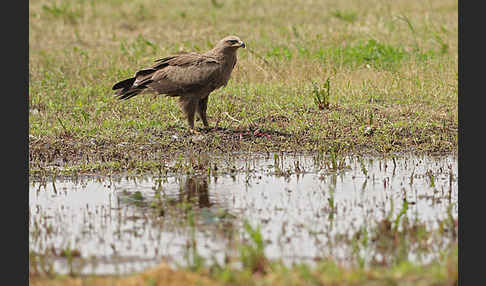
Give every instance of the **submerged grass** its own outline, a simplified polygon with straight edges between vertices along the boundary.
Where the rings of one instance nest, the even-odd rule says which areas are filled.
[[[399,216],[394,220],[385,218],[372,227],[364,227],[349,238],[343,237],[355,249],[354,256],[350,257],[351,265],[344,266],[330,259],[323,258],[314,262],[312,266],[304,263],[288,265],[280,261],[268,260],[264,253],[265,242],[258,226],[254,227],[247,222],[243,221],[244,236],[236,245],[238,251],[236,256],[225,260],[222,264],[216,262],[208,266],[197,251],[197,240],[193,239],[188,246],[188,266],[175,268],[164,263],[140,273],[122,276],[64,275],[58,275],[52,269],[52,264],[44,261],[43,255],[29,253],[30,266],[29,275],[31,285],[178,285],[425,285],[457,285],[458,275],[457,220],[442,220],[440,229],[428,230],[423,226],[403,219]],[[435,237],[447,237],[452,240],[440,246],[441,252],[438,257],[427,263],[412,261],[406,251],[417,246],[424,254],[433,252]],[[182,224],[194,230],[196,213],[189,207]],[[60,255],[73,255],[71,249],[69,253]],[[225,231],[235,231],[231,228]]]
[[[144,217],[164,218],[159,222],[166,226],[173,225],[182,233],[188,233],[188,238],[180,254],[184,259],[184,266],[170,268],[165,264],[137,275],[103,278],[76,273],[89,256],[69,244],[59,249],[48,247],[40,253],[31,252],[29,256],[31,280],[39,285],[54,285],[58,283],[90,285],[114,284],[125,285],[134,281],[164,285],[168,283],[195,285],[200,281],[221,285],[308,285],[382,285],[387,283],[397,285],[457,285],[457,243],[458,227],[456,201],[451,199],[452,184],[449,191],[443,188],[456,179],[450,165],[424,164],[435,167],[412,172],[411,178],[415,178],[415,185],[410,184],[410,190],[394,190],[390,184],[386,203],[376,203],[372,212],[383,213],[371,219],[365,218],[364,224],[342,233],[331,234],[343,223],[345,205],[336,197],[343,193],[336,186],[344,177],[343,170],[356,168],[357,174],[369,178],[369,184],[375,184],[375,173],[366,158],[356,157],[355,164],[335,153],[331,156],[317,155],[307,162],[290,164],[284,157],[276,154],[267,158],[269,164],[244,164],[237,167],[230,161],[223,162],[209,161],[203,157],[190,159],[192,166],[180,167],[186,169],[196,169],[200,166],[206,166],[200,177],[190,175],[184,180],[179,181],[179,190],[171,195],[164,190],[167,178],[162,170],[149,191],[143,192],[128,188],[119,188],[119,200],[124,206],[129,205],[139,208]],[[309,235],[322,242],[313,260],[294,265],[270,259],[265,254],[266,247],[272,244],[271,240],[267,240],[258,223],[268,223],[264,220],[251,224],[223,209],[214,208],[209,212],[207,207],[211,205],[209,193],[218,198],[218,193],[208,185],[208,181],[217,181],[218,174],[255,173],[255,168],[263,165],[266,172],[256,175],[253,184],[261,180],[261,174],[294,179],[316,168],[320,170],[321,180],[327,178],[330,182],[327,200],[323,205],[326,210],[321,216],[323,220],[309,226]],[[228,239],[228,250],[220,260],[197,252],[204,243],[196,233],[201,231],[220,232]],[[412,206],[427,198],[432,203],[448,200],[443,217],[431,220],[418,219],[422,215],[420,207],[413,216],[409,216]],[[43,236],[52,237],[52,230],[41,230],[52,226],[36,219],[30,228],[32,240],[40,242]],[[73,278],[54,273],[51,257],[64,257]],[[399,178],[395,177],[395,168],[404,165],[393,157],[381,162],[376,168],[392,171],[395,178],[395,187],[402,186]],[[413,188],[423,194],[422,186],[429,184],[433,194],[421,195],[414,194]],[[406,161],[405,166],[420,169],[420,160]],[[330,228],[324,231],[316,224],[330,222]],[[130,179],[134,182],[143,182],[143,176],[135,176]],[[394,199],[393,192],[403,192],[403,197]],[[181,160],[173,163],[181,166],[187,161]],[[340,258],[340,250],[345,250],[346,256]],[[403,176],[403,183],[407,184],[408,176]],[[322,237],[323,232],[329,234],[327,240]],[[290,236],[305,234],[302,230]],[[179,283],[167,277],[178,277]],[[365,192],[366,179],[360,193]],[[57,193],[54,181],[52,181],[53,191]],[[376,183],[381,185],[381,178],[377,177]],[[213,229],[207,221],[214,221]],[[238,203],[241,209],[247,205]],[[146,220],[145,225],[154,223]],[[123,216],[117,212],[114,217]],[[41,182],[37,192],[41,192]],[[326,250],[335,250],[327,254]],[[66,189],[58,186],[57,190]]]
[[[457,2],[436,0],[420,1],[305,1],[298,5],[289,0],[269,1],[174,1],[138,0],[81,1],[33,0],[29,3],[29,170],[31,177],[50,177],[63,174],[123,172],[216,171],[199,155],[208,152],[217,155],[239,152],[313,152],[330,156],[329,169],[345,168],[339,160],[341,154],[374,152],[382,154],[407,151],[422,153],[448,153],[457,151],[457,101],[458,57]],[[118,284],[164,285],[217,284],[248,285],[252,284],[379,285],[457,285],[457,248],[445,256],[444,263],[435,262],[429,265],[415,265],[404,260],[385,266],[345,268],[332,262],[319,262],[315,268],[304,266],[289,267],[263,259],[257,243],[240,249],[246,261],[243,270],[222,265],[219,271],[197,266],[198,274],[183,270],[172,270],[164,266],[126,278],[62,278],[49,280],[33,275],[30,280],[31,285],[95,285]],[[196,136],[189,135],[181,112],[173,99],[146,95],[121,103],[112,97],[111,85],[159,58],[181,51],[204,51],[210,49],[216,41],[229,34],[236,34],[247,43],[247,49],[239,52],[239,60],[227,87],[216,91],[210,97],[208,111],[212,131]],[[403,218],[397,217],[381,224],[389,241],[400,241]],[[356,240],[361,246],[366,245],[374,234],[370,229]],[[166,161],[179,158],[180,164],[168,167]],[[135,195],[132,199],[143,201]]]
[[[410,262],[406,252],[413,244],[428,250],[431,236],[454,236],[457,231],[457,221],[443,222],[446,226],[438,230],[430,231],[404,220],[400,225],[401,229],[392,228],[393,223],[386,218],[374,228],[357,232],[351,239],[356,250],[356,257],[351,258],[358,263],[353,266],[344,266],[328,259],[317,260],[313,266],[303,263],[289,266],[279,261],[273,261],[266,258],[264,252],[265,243],[258,227],[253,227],[244,221],[244,228],[248,239],[240,241],[238,256],[221,264],[216,263],[206,267],[195,249],[197,241],[190,245],[190,252],[193,258],[188,266],[176,269],[164,263],[138,274],[123,276],[76,276],[72,277],[56,274],[49,270],[49,265],[31,268],[30,277],[30,285],[188,285],[425,285],[457,285],[458,276],[457,261],[458,256],[457,241],[451,241],[450,247],[445,246],[440,258],[427,263]],[[363,254],[372,247],[383,260],[365,263]],[[31,265],[39,265],[37,260],[43,257],[30,254]],[[191,224],[192,213],[187,221]],[[233,262],[242,263],[238,265]]]

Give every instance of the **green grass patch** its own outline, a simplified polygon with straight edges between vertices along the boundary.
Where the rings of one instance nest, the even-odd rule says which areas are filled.
[[[31,172],[60,168],[58,162],[66,162],[65,170],[123,169],[139,165],[139,161],[148,162],[147,166],[156,166],[158,161],[186,153],[190,150],[209,152],[316,152],[333,150],[338,153],[384,153],[409,151],[433,153],[455,152],[457,148],[457,22],[454,9],[442,9],[443,2],[432,0],[427,16],[418,0],[388,7],[379,1],[358,3],[344,2],[330,9],[328,4],[317,2],[302,7],[286,0],[275,3],[224,3],[217,1],[208,5],[187,1],[162,2],[153,0],[88,2],[65,2],[36,0],[29,7],[29,165]],[[196,140],[188,134],[184,118],[174,99],[161,96],[145,95],[121,102],[114,99],[111,87],[115,82],[132,75],[138,69],[152,65],[153,60],[182,51],[205,51],[229,31],[239,35],[247,44],[247,49],[239,51],[237,65],[227,86],[210,94],[208,109],[209,122],[213,130]],[[241,12],[249,7],[256,12],[249,16]],[[131,154],[123,161],[119,158],[122,154]],[[189,30],[196,31],[190,36],[182,33]],[[324,10],[330,10],[332,14],[322,15]]]
[[[353,23],[357,20],[358,17],[356,12],[352,11],[345,11],[339,10],[335,10],[331,12],[331,15],[341,20],[346,22]]]

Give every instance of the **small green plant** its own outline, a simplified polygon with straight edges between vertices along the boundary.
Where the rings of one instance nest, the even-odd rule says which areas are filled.
[[[395,18],[398,20],[401,20],[405,22],[407,25],[412,34],[412,35],[414,42],[414,48],[417,53],[420,49],[418,45],[416,33],[416,31],[410,19],[405,15],[399,15]]]
[[[68,247],[61,251],[60,254],[61,257],[65,257],[66,259],[66,261],[69,267],[69,275],[71,276],[75,276],[76,274],[74,270],[73,264],[75,256],[76,257],[80,257],[81,255],[81,253],[76,249],[72,249],[69,244]]]
[[[331,186],[329,187],[330,191],[330,196],[328,199],[329,207],[330,209],[328,218],[331,223],[331,228],[332,230],[334,220],[334,216],[336,212],[336,207],[334,197],[335,187],[331,187]]]
[[[267,261],[264,252],[264,242],[262,234],[258,225],[255,229],[245,220],[244,223],[244,228],[246,233],[250,239],[250,243],[244,243],[240,245],[239,250],[240,258],[244,268],[249,270],[253,273],[266,273]]]
[[[429,179],[429,185],[431,188],[435,188],[435,179],[433,174],[431,170],[429,170],[425,173]]]
[[[329,108],[330,104],[330,79],[328,78],[327,77],[326,81],[322,87],[316,82],[314,80],[312,83],[312,95],[314,99],[315,104],[317,105],[320,110],[325,110],[323,109]]]
[[[346,11],[336,10],[330,13],[332,15],[337,18],[346,22],[353,23],[357,20],[357,13],[352,11]]]
[[[410,58],[410,54],[402,48],[391,45],[385,43],[381,43],[374,39],[370,39],[367,41],[361,41],[356,44],[351,45],[330,47],[329,49],[320,50],[316,56],[319,58],[333,62],[355,67],[363,65],[380,69],[393,69],[398,67],[403,60]]]
[[[64,1],[58,6],[55,2],[50,5],[45,5],[47,4],[42,5],[42,9],[46,14],[55,18],[61,18],[68,22],[72,24],[76,24],[79,18],[80,18],[84,15],[83,14],[82,10],[78,9],[74,9],[71,4],[70,1]]]
[[[309,266],[305,264],[301,264],[296,266],[296,270],[297,270],[301,278],[309,284],[306,285],[323,285],[323,284],[319,279],[311,270]]]
[[[440,53],[443,54],[447,54],[449,51],[449,46],[442,38],[438,33],[434,33],[434,37],[437,42],[440,46]]]
[[[132,200],[133,199],[135,201],[143,201],[144,199],[144,198],[141,192],[139,191],[137,191],[130,196]]]
[[[276,46],[266,53],[266,57],[269,58],[275,58],[279,60],[285,59],[289,60],[292,59],[293,55],[291,50],[288,47],[284,46]]]
[[[360,165],[361,170],[364,176],[367,176],[368,174],[364,161],[362,157],[358,157],[358,161]]]
[[[158,46],[147,39],[141,35],[138,35],[138,37],[130,43],[123,41],[120,44],[120,49],[122,53],[126,56],[137,58],[137,59],[149,55],[155,55],[158,50]]]
[[[222,8],[224,5],[225,4],[219,3],[215,0],[211,0],[211,2],[213,6],[213,7],[218,8]]]
[[[394,227],[393,231],[396,232],[398,229],[399,224],[401,219],[406,213],[408,209],[408,205],[409,205],[408,201],[404,199],[403,202],[402,209],[398,215],[397,216],[394,222]]]

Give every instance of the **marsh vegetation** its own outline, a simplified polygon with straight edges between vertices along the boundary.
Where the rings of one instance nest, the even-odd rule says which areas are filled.
[[[30,281],[33,285],[131,283],[154,285],[158,283],[203,284],[382,285],[383,280],[398,285],[457,285],[457,150],[458,48],[457,1],[299,1],[194,1],[188,0],[82,1],[30,0],[29,5],[29,107]],[[227,34],[237,34],[248,46],[238,54],[238,63],[226,88],[215,91],[209,98],[208,115],[213,129],[198,135],[188,134],[184,118],[174,99],[146,94],[125,102],[116,101],[111,90],[111,84],[162,57],[182,51],[205,51]],[[110,269],[95,257],[111,257],[112,248],[90,250],[103,233],[103,239],[119,234],[121,247],[113,244],[117,251],[126,251],[137,239],[156,260],[133,258],[144,251],[143,247],[132,257],[139,267],[104,272],[109,278],[80,273],[81,265],[92,254],[93,269]],[[175,266],[167,259],[162,265],[154,253],[159,241],[141,238],[151,226],[151,238],[160,233],[180,233],[185,239],[183,259]],[[76,201],[94,204],[92,208],[82,210],[77,235],[63,233],[76,218],[66,214]],[[213,262],[200,234],[210,232],[213,244],[232,253],[218,254]],[[294,248],[287,253],[303,252],[308,259],[282,259],[286,238]],[[85,202],[91,192],[103,193],[99,202]],[[41,203],[43,198],[59,207],[50,210]],[[69,237],[62,246],[55,237]],[[282,234],[283,225],[289,225],[286,234]],[[428,218],[427,209],[437,210]],[[128,266],[130,258],[118,262]],[[367,209],[379,201],[382,205]]]

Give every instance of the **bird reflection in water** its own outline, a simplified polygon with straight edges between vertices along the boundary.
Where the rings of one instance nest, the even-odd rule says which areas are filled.
[[[181,191],[179,194],[179,201],[184,201],[197,202],[199,208],[210,207],[214,204],[209,200],[208,183],[206,178],[191,177],[187,177],[184,183],[181,187]]]

